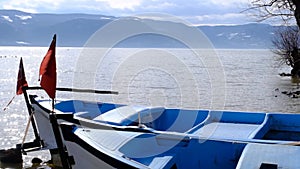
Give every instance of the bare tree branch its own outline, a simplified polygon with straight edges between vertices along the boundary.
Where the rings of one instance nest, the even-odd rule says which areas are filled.
[[[281,65],[285,64],[292,67],[293,68],[295,68],[295,66],[299,66],[300,56],[297,54],[293,54],[293,50],[295,52],[296,49],[297,53],[300,45],[300,35],[299,28],[294,26],[295,27],[288,27],[283,30],[278,30],[275,35],[276,38],[272,41],[275,48],[274,50],[273,48],[273,53],[276,54],[277,58],[277,60]]]
[[[288,23],[291,19],[295,19],[298,26],[299,27],[293,26],[286,27],[286,29],[277,31],[275,35],[276,38],[272,41],[275,48],[273,50],[277,57],[277,59],[281,64],[285,64],[293,68],[291,72],[292,75],[296,75],[300,76],[300,53],[299,49],[300,45],[300,34],[299,30],[300,26],[300,0],[251,0],[251,6],[243,12],[252,12],[259,18],[258,21],[263,21],[268,19],[277,17],[281,19],[284,23],[288,25]]]
[[[288,23],[291,19],[295,18],[296,4],[292,1],[299,1],[297,0],[252,0],[250,5],[248,9],[247,9],[242,12],[249,12],[253,14],[257,18],[259,22],[267,20],[271,18],[275,18],[277,17],[284,21],[286,23]]]

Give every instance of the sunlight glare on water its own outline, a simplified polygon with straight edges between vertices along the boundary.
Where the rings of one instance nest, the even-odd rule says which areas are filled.
[[[183,75],[183,70],[179,67],[172,67],[172,64],[164,64],[165,67],[161,69],[146,69],[135,74],[125,73],[114,75],[115,69],[125,71],[133,67],[126,67],[126,64],[133,66],[131,62],[125,62],[124,56],[128,53],[139,53],[142,49],[113,49],[108,55],[103,65],[98,65],[97,71],[95,76],[91,76],[90,72],[80,72],[80,70],[76,70],[76,62],[81,50],[80,48],[57,48],[57,59],[58,87],[73,87],[73,79],[75,73],[84,74],[87,78],[94,77],[93,81],[96,89],[111,90],[119,91],[120,95],[114,97],[113,101],[131,104],[137,104],[173,107],[180,107],[191,108],[199,106],[203,109],[210,109],[211,87],[208,75],[204,65],[198,60],[194,60],[185,49],[164,49],[170,54],[175,55],[183,59],[190,72],[192,72],[194,79],[186,79]],[[277,74],[284,72],[289,73],[289,67],[284,67],[278,68],[275,61],[272,53],[268,50],[216,50],[221,62],[224,67],[219,71],[225,71],[226,87],[226,97],[224,109],[237,111],[278,112],[296,113],[300,112],[299,100],[291,98],[280,93],[283,91],[288,91],[297,88],[296,84],[292,84],[289,77],[281,77]],[[3,109],[11,98],[15,95],[18,69],[20,57],[23,57],[24,67],[29,86],[39,86],[38,77],[38,72],[40,64],[48,48],[36,47],[0,47],[0,80],[1,84],[0,93],[1,116],[0,121],[0,149],[10,148],[21,142],[23,137],[28,116],[23,96],[17,96],[7,111],[3,111]],[[182,80],[182,83],[188,85],[194,81],[198,84],[199,90],[199,103],[191,103],[188,96],[182,97],[178,80]],[[39,157],[45,161],[50,158],[47,152],[28,155],[24,157],[24,167],[30,166],[30,162],[33,157]],[[112,79],[121,78],[129,79],[129,83],[117,85],[118,88],[112,88]],[[34,137],[32,130],[30,129],[27,141],[31,141]],[[111,99],[104,96],[99,96],[98,99],[102,101],[111,101]],[[192,89],[184,88],[184,92],[193,96]],[[70,96],[64,93],[58,93],[57,97]],[[160,54],[163,59],[165,53],[151,53],[156,56]],[[168,69],[175,74],[170,74],[164,70]],[[162,49],[152,51],[161,51]],[[41,93],[46,97],[45,93]]]

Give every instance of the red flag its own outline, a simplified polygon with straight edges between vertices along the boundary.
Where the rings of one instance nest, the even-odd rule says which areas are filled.
[[[43,60],[40,66],[39,74],[41,78],[40,86],[46,91],[50,98],[54,99],[55,98],[56,90],[56,61],[55,57],[56,39],[56,35],[54,35],[53,39],[47,53],[43,59]]]
[[[28,86],[28,83],[27,83],[24,70],[23,65],[22,57],[21,56],[19,67],[18,78],[17,83],[16,94],[19,95],[23,93],[22,88],[24,86]]]

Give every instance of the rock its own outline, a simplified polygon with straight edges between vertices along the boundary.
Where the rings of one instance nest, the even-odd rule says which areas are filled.
[[[0,161],[3,163],[21,163],[23,162],[21,150],[20,149],[16,149],[13,148],[6,150],[0,150]]]
[[[283,73],[285,72],[278,74],[283,77],[288,76],[292,76],[292,74],[290,73]]]
[[[36,158],[34,158],[30,161],[34,164],[39,164],[43,162],[41,159],[34,157]]]

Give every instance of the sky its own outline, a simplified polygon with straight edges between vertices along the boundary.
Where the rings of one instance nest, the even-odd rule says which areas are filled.
[[[241,12],[249,6],[250,0],[71,0],[0,0],[0,9],[14,9],[32,13],[76,13],[99,14],[114,16],[129,16],[147,13],[162,13],[176,16],[189,22],[196,25],[226,25],[243,24],[256,21],[247,14]]]

